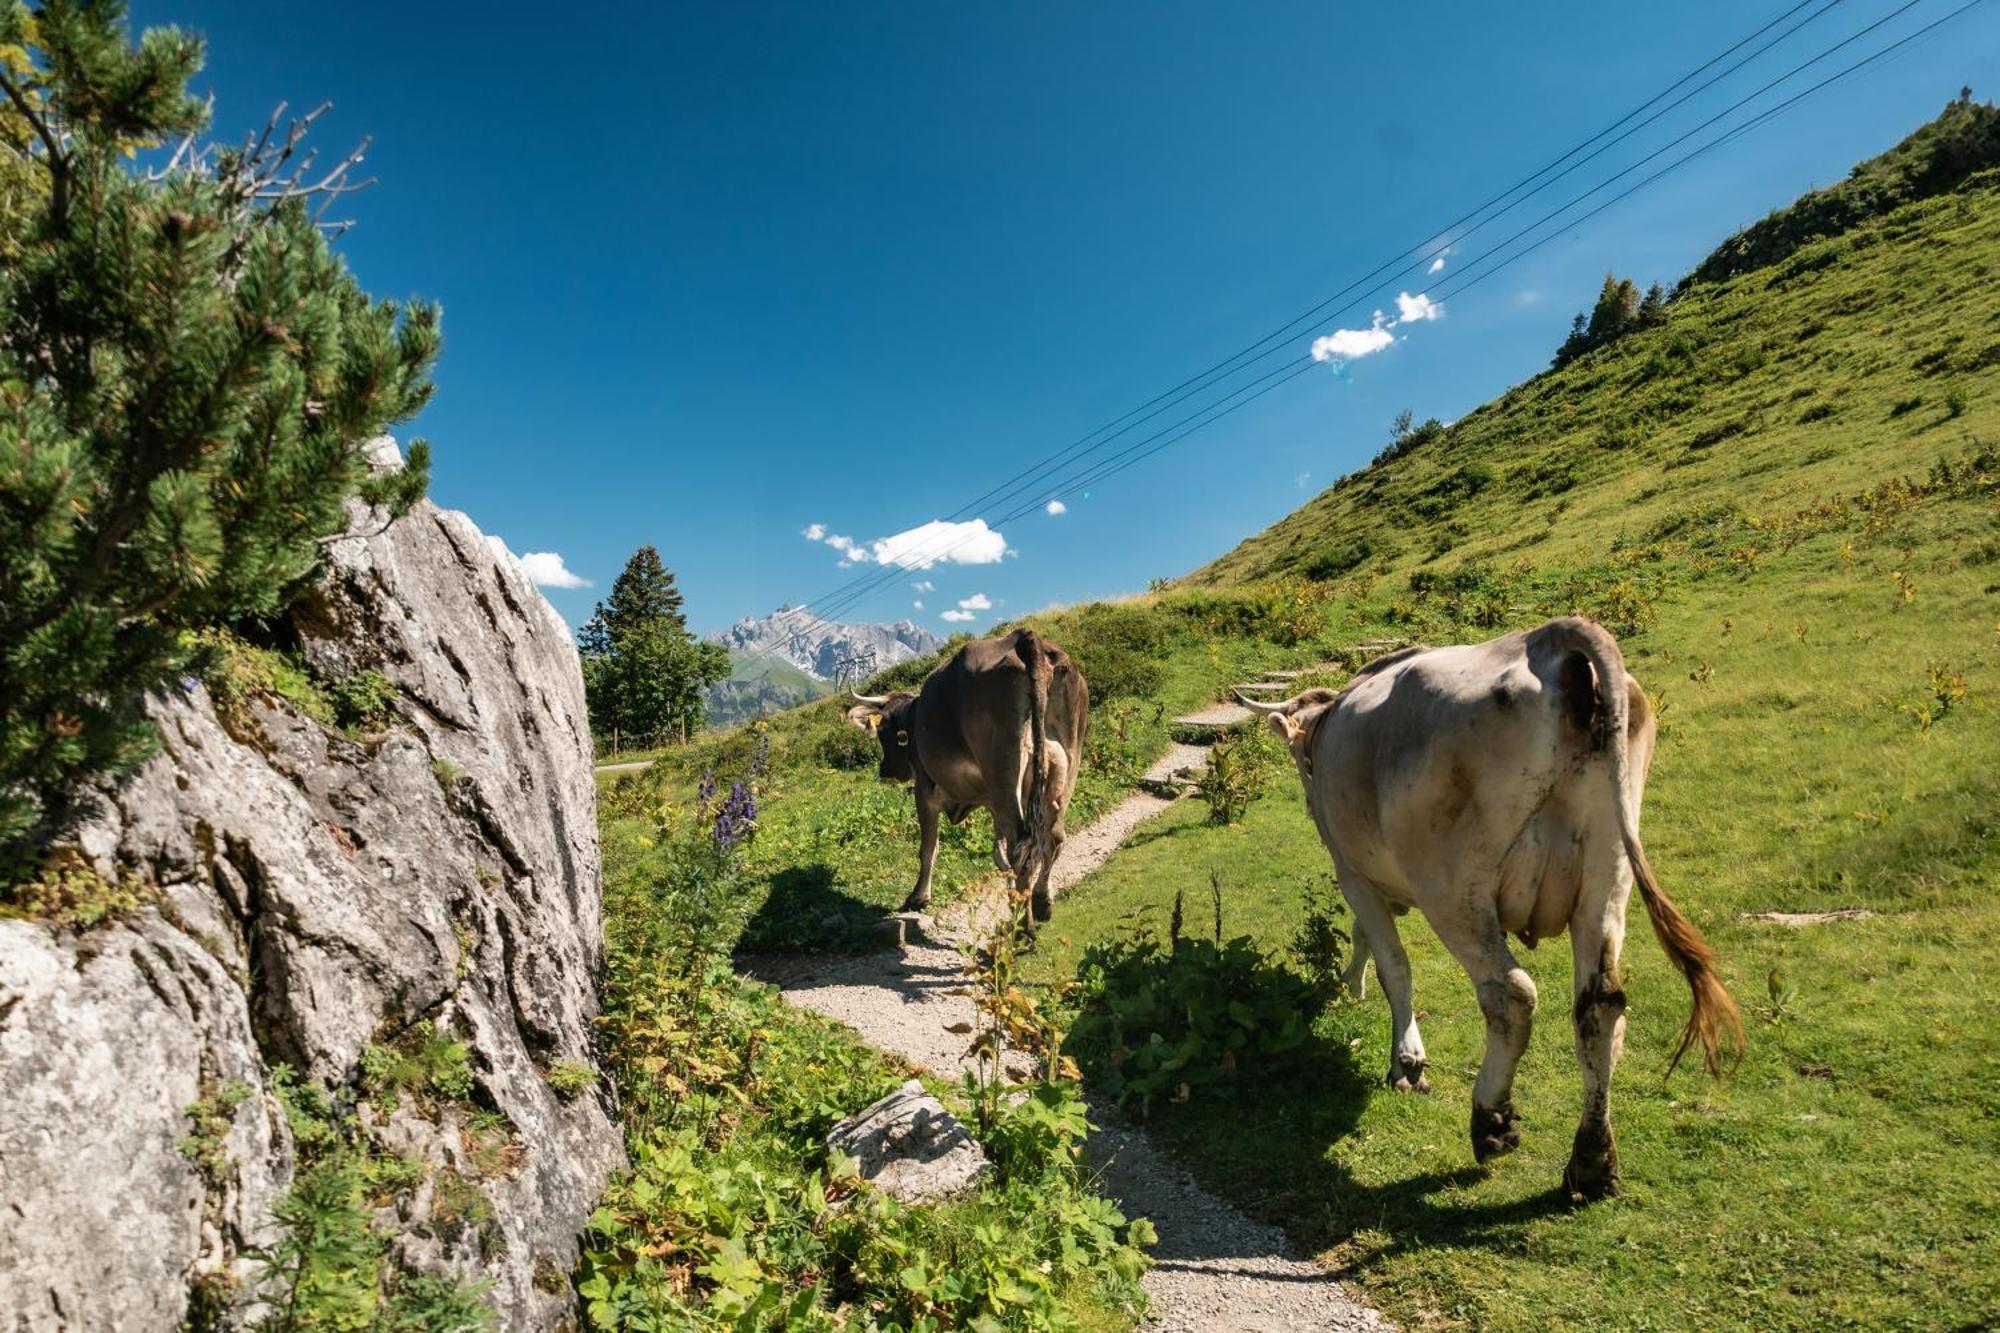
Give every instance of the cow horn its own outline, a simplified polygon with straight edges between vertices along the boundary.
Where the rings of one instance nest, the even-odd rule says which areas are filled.
[[[1232,690],[1238,702],[1254,713],[1261,715],[1269,715],[1287,712],[1295,700],[1288,700],[1277,703],[1271,703],[1250,698]]]
[[[852,696],[857,703],[879,707],[889,701],[887,696],[869,696],[856,692]]]

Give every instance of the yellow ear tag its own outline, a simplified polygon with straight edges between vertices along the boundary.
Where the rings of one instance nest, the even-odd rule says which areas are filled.
[[[879,729],[882,722],[882,716],[879,712],[867,715],[867,725],[871,733],[875,732]]]

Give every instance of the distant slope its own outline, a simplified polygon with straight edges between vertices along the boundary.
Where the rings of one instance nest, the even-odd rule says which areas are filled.
[[[1784,259],[1719,281],[1692,281],[1668,304],[1666,321],[1528,381],[1404,452],[1351,474],[1292,514],[1179,582],[1213,587],[1288,575],[1327,578],[1391,574],[1474,563],[1603,563],[1613,542],[1634,542],[1701,518],[1775,505],[1792,493],[1822,494],[1923,471],[1995,438],[2000,345],[2000,170],[1963,178],[1948,191],[1857,222],[1840,235],[1795,246]],[[1955,102],[1942,120],[1991,122],[1993,109]],[[1738,238],[1723,247],[1735,254],[1769,249]]]
[[[824,697],[835,687],[810,675],[779,654],[732,652],[732,674],[708,690],[707,721],[712,726],[723,726],[763,716]]]

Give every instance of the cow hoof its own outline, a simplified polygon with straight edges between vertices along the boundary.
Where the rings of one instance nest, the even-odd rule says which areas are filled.
[[[1387,1086],[1392,1090],[1398,1092],[1414,1092],[1427,1095],[1432,1089],[1422,1065],[1412,1066],[1399,1065],[1391,1068],[1386,1080]],[[1414,1071],[1415,1077],[1410,1077],[1410,1071]]]
[[[919,893],[913,893],[905,901],[900,910],[904,912],[919,912],[924,910],[929,906],[930,896],[929,892]]]
[[[1574,1202],[1587,1203],[1617,1196],[1621,1189],[1616,1148],[1608,1133],[1579,1130],[1563,1179],[1564,1188]]]
[[[1496,1110],[1474,1106],[1471,1115],[1471,1141],[1476,1162],[1483,1164],[1492,1158],[1511,1152],[1519,1146],[1520,1137],[1515,1110],[1511,1103]]]

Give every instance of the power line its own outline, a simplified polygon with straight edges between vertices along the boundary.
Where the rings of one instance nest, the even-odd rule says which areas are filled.
[[[951,522],[988,503],[1010,500],[1067,462],[1090,453],[1269,354],[1269,344],[1296,330],[1299,325],[1320,317],[1343,296],[1382,274],[1412,252],[1420,255],[1418,262],[1401,270],[1404,274],[1443,251],[1429,248],[1487,210],[1529,186],[1726,59],[1818,1],[1801,0],[1678,79],[1602,129],[1446,225],[1416,245],[1397,252],[1325,300],[1223,360],[1087,434],[951,512],[944,521]],[[1716,76],[1540,184],[1477,225],[1484,226],[1614,145],[1696,96],[1834,8],[1842,0],[1827,0],[1815,12]],[[866,596],[903,576],[904,568],[893,565],[861,575],[843,587],[801,604],[803,608],[822,607],[811,613],[813,623],[824,625]],[[911,553],[917,560],[935,562],[963,544],[946,534],[930,547]],[[1210,404],[1136,443],[1139,448],[1177,430],[1216,405]],[[1172,437],[1175,442],[1201,427],[1195,426]],[[1269,388],[1258,388],[1251,398],[1261,397]],[[1229,413],[1222,412],[1200,424],[1205,425]],[[1263,386],[1269,374],[1252,384]],[[1286,382],[1302,371],[1284,375]]]
[[[1437,299],[1441,302],[1454,297],[1533,251],[1558,234],[1601,213],[1606,208],[1706,152],[1731,141],[1823,87],[1884,56],[1965,11],[1980,0],[1969,0],[1968,4],[1915,31],[1899,41],[1756,116],[1679,159],[1596,208],[1561,227],[1470,281],[1447,287]],[[1923,0],[1907,0],[1899,8],[1793,68],[1740,100],[1543,216],[1471,261],[1473,267],[1485,262],[1506,247],[1673,148],[1816,63],[1904,13]],[[1084,474],[1072,474],[1051,499],[1097,483],[1183,438],[1184,434],[1152,448],[1141,449],[1147,440],[1111,456]],[[1131,454],[1129,461],[1108,466]],[[998,521],[1009,521],[1023,510]]]
[[[1038,491],[1036,499],[996,520],[996,524],[1010,522],[1042,506],[1050,495],[1057,498],[1108,478],[1182,440],[1304,373],[1315,363],[1308,356],[1273,370],[1105,459],[1099,460],[1080,472],[1073,472],[1051,491]],[[1967,4],[1762,113],[1672,163],[1583,215],[1475,276],[1450,287],[1439,299],[1453,298],[1534,251],[1565,229],[1576,226],[1689,161],[1744,134],[1811,94],[1885,56],[1975,6],[1980,0],[1968,0]],[[1509,245],[1641,167],[1760,96],[1907,11],[1922,0],[1908,0],[1902,6],[1796,66],[1675,139],[1530,224],[1472,261],[1475,266],[1484,263]],[[1432,241],[1445,235],[1462,222],[1542,176],[1703,72],[1812,3],[1808,0],[1782,14],[1650,99],[1606,128],[1456,222],[1432,236]],[[1382,271],[1389,264],[1383,264],[1300,318],[1292,321],[1228,359],[1107,424],[1113,426],[1171,397],[1187,386],[1212,375],[1218,369],[1231,366],[1218,378],[1227,378],[1268,354],[1256,349],[1287,332],[1304,319],[1321,315],[1332,302]],[[858,577],[846,588],[837,590],[818,600],[823,612],[814,612],[814,618],[824,624],[874,591],[909,572],[901,566],[890,566]],[[1610,147],[1717,82],[1776,44],[1775,39],[1731,68],[1625,134],[1620,135],[1566,170],[1546,181],[1479,224],[1485,225]],[[1025,493],[1022,478],[1031,486],[1038,475],[1046,475],[1051,469],[1047,460],[1013,477],[953,514],[954,519],[998,494],[1005,499]],[[1077,454],[1077,449],[1107,428],[1101,427],[1053,456],[1057,468],[1111,442],[1117,435],[1109,436]],[[1120,434],[1201,391],[1199,386],[1125,426]],[[1783,39],[1829,11],[1841,0],[1832,0],[1778,38]],[[962,538],[940,550],[920,552],[920,558],[933,561],[948,555],[966,540]],[[1413,268],[1432,256],[1424,254]],[[1407,250],[1399,252],[1396,259],[1412,252]]]
[[[1051,459],[1060,460],[1104,432],[1123,426],[1113,435],[1097,443],[1094,449],[1187,397],[1219,374],[1228,375],[1242,358],[1295,331],[1297,327],[1322,316],[1329,306],[1413,253],[1420,253],[1420,263],[1432,260],[1440,251],[1425,251],[1436,242],[1452,236],[1455,230],[1557,167],[1731,55],[1818,0],[1803,0],[1681,77],[1603,129],[1576,144],[1545,165],[1471,209],[1412,246],[1405,247],[1318,304],[1267,333],[1239,351],[1090,432],[1042,462],[1016,474],[947,516],[956,519],[975,509],[1006,498],[1002,491],[1034,473],[1046,469]],[[1617,143],[1688,100],[1840,4],[1843,0],[1829,0],[1816,12],[1734,66],[1610,142]],[[1531,196],[1525,195],[1507,206],[1511,208]],[[1561,176],[1543,182],[1531,195]],[[1153,412],[1146,411],[1172,398]],[[1600,154],[1609,143],[1596,150]]]

